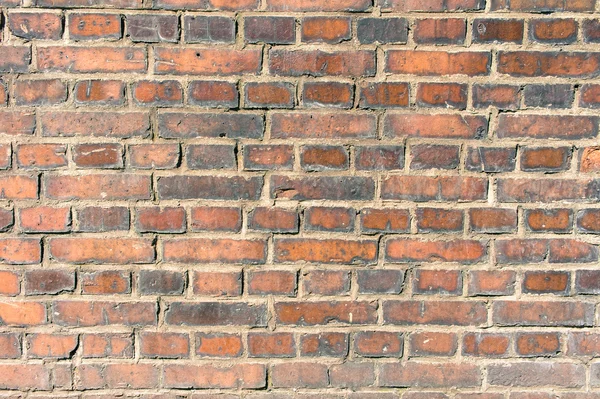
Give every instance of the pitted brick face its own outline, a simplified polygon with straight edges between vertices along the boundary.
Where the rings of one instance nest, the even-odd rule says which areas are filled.
[[[0,398],[51,399],[597,399],[600,386],[600,269],[600,143],[600,0],[0,0]]]

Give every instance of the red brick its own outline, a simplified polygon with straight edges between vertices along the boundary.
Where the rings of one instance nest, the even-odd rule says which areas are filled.
[[[271,373],[272,382],[274,388],[322,388],[327,387],[329,382],[328,373],[328,369],[326,365],[318,363],[302,363],[296,362],[294,363],[288,363],[276,364],[272,366]]]
[[[43,390],[47,391],[53,388],[50,379],[50,370],[47,366],[40,364],[4,364],[0,366],[0,385],[3,389],[16,390]]]
[[[167,175],[158,178],[158,186],[157,188],[158,196],[161,200],[176,199],[202,199],[225,200],[256,200],[260,197],[263,181],[263,176],[251,176],[247,177],[242,175],[232,176],[223,175],[219,176],[205,176]]]
[[[89,80],[85,81],[81,81],[76,83],[74,91],[75,98],[75,102],[84,105],[120,105],[124,103],[125,99],[124,97],[125,87],[123,82],[118,80]]]
[[[32,334],[27,336],[27,340],[26,344],[28,348],[28,356],[35,358],[52,358],[63,359],[72,357],[78,345],[78,339],[77,335],[42,334]]]
[[[48,294],[53,295],[63,293],[72,293],[75,288],[75,272],[73,271],[55,269],[55,270],[42,269],[40,270],[33,270],[25,272],[25,295],[41,295]]]
[[[516,77],[542,77],[549,76],[579,78],[585,78],[594,77],[600,74],[600,54],[591,52],[548,52],[500,51],[498,57],[498,73],[505,74]]]
[[[460,240],[456,239],[451,241],[426,241],[414,239],[407,239],[402,238],[388,240],[386,244],[386,261],[391,262],[459,262],[463,264],[476,263],[486,258],[487,250],[485,243],[474,240]]]
[[[236,232],[241,229],[241,215],[240,208],[232,207],[195,207],[191,209],[190,221],[191,227],[193,231],[227,231]]]
[[[598,246],[581,241],[569,239],[555,239],[549,241],[549,250],[548,259],[550,263],[586,263],[598,261]]]
[[[42,135],[48,137],[84,137],[91,136],[121,138],[130,138],[135,136],[143,138],[148,136],[150,129],[149,114],[142,112],[127,112],[123,113],[109,112],[69,112],[55,111],[42,114]]]
[[[373,82],[365,81],[360,87],[360,94],[359,107],[368,109],[391,108],[403,108],[409,106],[409,87],[408,83],[394,82]]]
[[[350,108],[353,106],[354,98],[354,86],[346,83],[332,82],[322,82],[305,82],[303,86],[303,93],[302,97],[304,106],[311,107],[331,107]]]
[[[524,171],[540,171],[548,173],[562,171],[566,170],[570,168],[570,164],[572,152],[572,148],[568,147],[556,147],[552,148],[548,147],[535,148],[527,147],[522,149],[521,154],[521,169]]]
[[[559,333],[518,333],[515,339],[516,351],[519,355],[529,357],[557,355],[560,350],[561,341]]]
[[[160,137],[165,138],[186,138],[209,137],[248,138],[254,138],[258,139],[262,138],[264,130],[264,124],[262,116],[255,114],[225,113],[214,114],[210,113],[195,114],[187,113],[161,113],[160,111],[158,121]]]
[[[296,350],[294,336],[290,333],[248,333],[248,351],[250,357],[279,358],[277,357],[294,357]]]
[[[302,19],[302,24],[301,33],[303,42],[322,42],[332,44],[340,43],[351,39],[351,19],[347,17],[332,17],[318,16],[316,17],[306,17]]]
[[[547,240],[527,239],[512,239],[510,240],[498,240],[495,242],[496,248],[496,257],[499,264],[512,264],[535,263],[543,261],[547,255]]]
[[[476,43],[522,43],[524,35],[524,21],[516,19],[493,19],[475,19],[473,23],[473,41]]]
[[[138,275],[138,291],[143,295],[180,295],[184,292],[186,284],[186,277],[185,273],[175,271],[163,270],[141,270]]]
[[[150,177],[146,175],[134,175],[130,174],[110,175],[104,175],[94,174],[92,175],[64,176],[65,175],[47,175],[44,182],[45,188],[45,195],[49,198],[60,200],[83,199],[110,200],[143,199],[150,199]]]
[[[147,70],[146,51],[140,48],[126,47],[86,47],[64,46],[54,46],[50,47],[37,47],[37,60],[40,71],[48,72],[53,71],[71,73],[122,73],[144,72]]]
[[[576,21],[572,19],[541,19],[539,20],[533,20],[530,27],[530,36],[533,41],[545,43],[559,43],[566,44],[574,42],[577,38],[578,25]]]
[[[196,336],[196,354],[202,357],[222,357],[226,358],[233,357],[237,357],[242,354],[243,346],[241,336],[236,334],[212,334],[198,333]]]
[[[486,233],[507,233],[514,232],[517,227],[517,211],[513,209],[485,208],[474,208],[469,210],[470,227],[471,231]]]
[[[330,332],[332,333],[303,334],[300,338],[300,350],[302,356],[313,357],[327,356],[330,357],[344,357],[348,352],[348,335],[344,333]]]
[[[54,260],[67,263],[79,264],[88,263],[115,263],[119,264],[140,263],[152,263],[155,259],[155,250],[152,241],[148,239],[128,238],[81,238],[53,238],[49,244],[49,251],[50,255]]]
[[[526,228],[530,231],[537,232],[546,232],[565,233],[572,230],[573,220],[573,212],[568,209],[533,209],[525,211],[524,215]]]
[[[469,296],[487,296],[510,295],[514,294],[514,287],[516,279],[516,273],[513,271],[500,271],[494,270],[490,271],[484,270],[478,270],[470,272],[470,281],[468,289]]]
[[[33,112],[21,111],[0,111],[0,134],[11,136],[30,135],[34,133],[36,126],[35,115]]]
[[[463,338],[463,355],[469,356],[488,357],[503,357],[508,355],[510,338],[507,334],[485,333],[466,333]]]
[[[584,356],[594,356],[600,349],[600,337],[597,333],[591,332],[570,332],[568,335],[567,351],[567,355]]]
[[[176,144],[141,144],[129,146],[130,166],[137,169],[169,169],[177,167],[180,157],[180,147]]]
[[[416,294],[442,294],[458,295],[462,294],[462,276],[460,271],[452,270],[415,270],[413,280],[413,292]]]
[[[401,356],[403,351],[403,336],[401,333],[377,331],[369,331],[365,332],[359,332],[355,334],[354,341],[354,350],[357,355],[365,357],[374,357],[372,358],[386,357],[397,358]]]
[[[155,50],[155,62],[154,69],[155,73],[160,74],[195,75],[224,75],[247,74],[259,74],[261,65],[261,51],[257,50],[207,49],[175,48],[157,47]]]
[[[438,388],[461,387],[478,387],[481,383],[481,371],[479,367],[475,365],[466,363],[451,363],[447,364],[435,363],[421,363],[412,361],[405,363],[387,363],[382,366],[380,377],[380,385],[386,387],[416,387]]]
[[[122,24],[120,15],[116,14],[94,13],[87,13],[83,14],[70,14],[68,18],[69,30],[69,35],[72,40],[97,40],[101,39],[114,40],[120,39],[122,34],[121,27]]]
[[[458,232],[463,231],[464,215],[462,210],[456,210],[436,208],[419,208],[416,210],[417,228],[420,233],[437,232]]]
[[[59,13],[43,12],[31,12],[15,11],[8,14],[8,25],[12,35],[28,40],[36,39],[49,40],[60,40],[63,32],[63,24],[62,17]]]
[[[439,301],[435,300],[427,301],[390,301],[383,301],[383,318],[385,324],[410,325],[444,325],[475,326],[484,325],[487,320],[487,310],[484,302],[476,301],[453,301],[449,300]]]
[[[131,335],[123,334],[83,334],[81,339],[82,351],[82,356],[85,358],[129,358],[133,357],[133,338]]]
[[[350,231],[354,230],[354,223],[356,212],[354,209],[341,207],[310,207],[304,210],[304,226],[306,230],[331,231]]]
[[[228,296],[228,297],[241,295],[242,289],[242,276],[240,272],[224,272],[196,271],[193,276],[193,292],[197,295],[224,296]]]
[[[561,295],[567,294],[570,290],[570,274],[566,272],[554,271],[529,271],[524,273],[522,291],[529,294],[538,294],[551,293]]]
[[[104,388],[113,389],[125,388],[134,389],[147,389],[156,388],[158,384],[159,371],[156,366],[148,364],[114,363],[106,365],[92,364],[87,364],[81,365],[78,369],[78,379],[76,379],[76,389],[100,389]]]
[[[410,169],[416,170],[435,169],[444,169],[449,170],[457,168],[460,162],[460,146],[444,145],[425,145],[415,145],[411,147],[411,156]]]
[[[427,138],[452,139],[481,139],[487,137],[487,119],[482,116],[447,114],[395,114],[391,113],[385,116],[384,125],[384,135],[388,138],[418,137]]]
[[[106,8],[137,8],[141,7],[142,0],[103,0],[91,2],[90,0],[36,0],[37,6],[56,8],[87,8],[91,6]]]
[[[494,301],[492,312],[494,324],[502,326],[570,326],[575,327],[590,326],[593,322],[593,306],[589,303],[578,302],[544,301]]]
[[[249,144],[244,146],[243,162],[245,170],[289,170],[293,169],[294,157],[294,150],[292,145],[255,145]]]
[[[303,273],[302,277],[303,285],[303,291],[304,295],[346,295],[349,293],[350,285],[350,276],[348,271],[318,270],[311,270]]]
[[[526,12],[546,13],[566,11],[579,12],[593,11],[595,4],[592,0],[577,0],[566,3],[559,0],[552,0],[541,3],[535,0],[521,0],[512,2],[505,0],[492,0],[491,5],[491,9],[494,11],[503,9],[517,12],[521,11]]]
[[[70,231],[71,225],[71,215],[70,208],[65,208],[43,207],[25,208],[20,210],[19,215],[19,222],[21,229],[25,232],[38,232],[57,233]]]
[[[333,322],[348,324],[373,324],[377,319],[375,302],[351,301],[305,302],[279,302],[275,304],[275,314],[278,322],[284,325],[297,325],[301,326],[324,325]]]
[[[24,264],[35,264],[41,262],[41,244],[39,239],[13,238],[2,238],[0,241],[0,261],[9,264],[21,265]]]
[[[600,40],[600,24],[598,20],[592,19],[588,19],[583,21],[583,26],[582,26],[584,42],[587,43],[598,43]]]
[[[52,315],[53,323],[63,326],[84,327],[108,325],[144,326],[157,324],[157,307],[155,302],[118,302],[96,301],[62,300],[57,300],[52,305]]]
[[[310,171],[339,170],[343,170],[349,168],[349,154],[347,148],[340,146],[328,146],[311,145],[301,147],[300,161],[303,169]]]
[[[337,112],[335,113],[276,113],[272,115],[272,121],[271,134],[272,138],[282,139],[301,138],[309,139],[314,138],[328,139],[339,138],[349,138],[353,139],[366,138],[374,138],[376,135],[376,120],[372,114],[353,114]]]
[[[140,346],[140,354],[142,357],[153,358],[188,358],[190,349],[189,344],[189,338],[187,334],[173,333],[149,332],[143,332],[139,334]]]
[[[167,388],[186,389],[194,388],[195,389],[258,389],[266,387],[266,369],[264,365],[258,364],[239,363],[234,365],[221,367],[210,365],[186,365],[170,364],[165,366],[163,371],[164,385]]]
[[[19,302],[17,307],[15,302],[0,302],[0,318],[5,326],[33,326],[46,324],[47,320],[45,303],[35,302]]]
[[[186,220],[185,209],[181,207],[166,207],[162,208],[152,207],[136,208],[136,230],[139,232],[153,232],[176,233],[181,233],[186,231]]]
[[[295,209],[278,208],[256,207],[248,216],[248,228],[255,230],[270,231],[282,233],[291,233],[298,232],[298,226],[299,224],[297,210]]]
[[[478,0],[452,0],[448,1],[438,0],[430,0],[426,1],[418,0],[383,0],[382,7],[386,10],[401,12],[413,12],[417,11],[432,12],[455,11],[471,11],[482,10],[485,6],[485,2]]]
[[[424,76],[462,75],[473,76],[488,75],[490,71],[491,59],[490,53],[486,52],[453,52],[410,50],[388,50],[386,53],[385,71],[397,74],[406,74]]]
[[[486,108],[490,106],[496,107],[503,110],[515,110],[519,108],[520,104],[520,89],[518,86],[504,85],[487,85],[477,84],[473,86],[473,104],[475,108]]]
[[[81,280],[81,288],[83,294],[94,295],[123,294],[127,294],[131,293],[131,280],[130,273],[116,270],[103,270],[105,271],[89,272],[79,272],[79,280]]]
[[[19,144],[16,149],[16,153],[17,167],[25,169],[33,168],[46,169],[52,169],[67,166],[68,162],[66,156],[67,146],[59,144]]]
[[[206,1],[200,0],[156,0],[156,6],[160,8],[180,10],[178,9],[194,9],[217,10],[233,11],[252,10],[257,9],[258,5],[258,0],[210,0]]]
[[[0,49],[0,72],[4,73],[8,73],[12,72],[17,73],[27,73],[31,62],[31,48],[28,46],[2,46]]]
[[[270,197],[274,199],[303,200],[336,200],[341,201],[345,200],[350,201],[370,200],[374,197],[375,185],[372,177],[354,176],[310,176],[290,177],[282,175],[272,175],[270,183],[271,188],[270,193]]]
[[[410,334],[410,352],[411,356],[452,356],[456,353],[458,344],[456,334],[452,333],[438,332],[418,332]]]
[[[399,294],[403,290],[404,282],[404,272],[401,270],[379,270],[376,269],[372,270],[359,270],[357,281],[359,294]]]
[[[362,209],[360,213],[361,217],[361,227],[362,231],[367,233],[388,232],[407,232],[410,226],[410,216],[407,210],[388,208],[377,209],[373,208]]]
[[[498,179],[498,199],[502,202],[517,202],[526,203],[541,202],[548,203],[560,201],[571,202],[582,202],[594,200],[598,197],[596,180],[582,179]]]
[[[267,17],[246,17],[244,20],[244,36],[246,41],[252,43],[258,43],[260,42],[272,44],[294,44],[296,34],[295,29],[295,18],[284,16],[269,16]]]
[[[270,271],[250,271],[247,276],[248,280],[248,293],[251,295],[272,295],[295,296],[297,287],[297,273],[293,272],[285,271],[268,270]]]
[[[18,273],[12,271],[4,270],[0,270],[0,295],[5,296],[15,296],[19,294],[21,290],[20,287],[20,277]],[[0,353],[2,353],[1,349]]]
[[[119,144],[108,143],[104,144],[80,144],[73,146],[72,151],[73,157],[73,161],[77,167],[84,168],[121,168],[123,165],[123,147]]]
[[[128,230],[130,217],[128,208],[122,207],[112,207],[108,208],[94,207],[86,207],[77,210],[79,225],[78,231],[87,232],[98,232],[124,230]]]
[[[126,15],[127,25],[127,36],[134,42],[146,42],[150,43],[161,42],[177,42],[180,36],[179,25],[179,16],[172,14],[144,14],[138,13]]]
[[[19,335],[14,333],[2,333],[0,336],[0,358],[5,359],[14,359],[20,357],[22,352],[21,347],[21,341]]]
[[[225,81],[192,81],[188,88],[188,101],[192,104],[207,107],[237,108],[239,101],[239,93],[236,84]]]
[[[579,388],[585,386],[584,368],[581,364],[554,362],[522,362],[518,363],[510,363],[492,364],[488,365],[488,374],[487,379],[491,386],[527,387],[538,386],[540,385],[550,387]]]
[[[275,240],[275,261],[284,263],[297,262],[312,262],[333,264],[337,263],[352,264],[370,264],[375,263],[377,256],[377,246],[375,240],[353,240],[331,239],[292,239],[279,238]]]
[[[266,258],[266,242],[262,240],[246,239],[248,240],[190,238],[176,240],[172,239],[163,241],[163,260],[176,263],[196,263],[201,262],[257,264],[264,263]]]
[[[375,76],[375,52],[366,50],[326,52],[319,50],[271,50],[269,56],[269,70],[271,74],[283,76],[301,76],[305,75],[318,77],[325,76],[341,76],[350,77]]]
[[[158,81],[148,81],[146,80],[137,82],[132,86],[133,97],[135,102],[140,105],[145,105],[161,107],[175,106],[181,104],[183,100],[183,93],[181,84],[179,82],[170,80],[157,82]]]
[[[354,363],[350,362],[344,362],[346,363],[332,365],[329,369],[329,374],[330,384],[335,387],[346,388],[357,388],[374,385],[375,380],[375,363],[359,362]]]
[[[466,37],[466,23],[465,19],[459,18],[448,18],[440,19],[429,18],[425,19],[419,19],[415,21],[414,36],[414,40],[416,43],[427,44],[462,44]]]
[[[445,83],[419,83],[417,90],[417,105],[423,107],[434,107],[451,108],[463,110],[466,108],[467,102],[467,85],[463,84]]]
[[[315,1],[311,0],[267,0],[267,8],[272,11],[316,11],[321,12],[360,11],[364,11],[371,7],[371,2],[367,0],[339,0],[327,1],[319,0]]]
[[[595,172],[600,171],[600,147],[588,147],[580,150],[580,172]]]
[[[54,105],[66,101],[67,97],[67,85],[58,79],[51,79],[47,80],[19,80],[15,81],[14,92],[15,101],[16,105],[26,105],[30,106],[43,105]]]

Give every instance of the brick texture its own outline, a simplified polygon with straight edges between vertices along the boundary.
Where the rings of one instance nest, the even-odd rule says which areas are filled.
[[[600,0],[0,0],[0,399],[600,399],[600,115]]]

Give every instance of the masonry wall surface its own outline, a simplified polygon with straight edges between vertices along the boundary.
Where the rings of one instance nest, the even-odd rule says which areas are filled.
[[[600,4],[593,0],[0,0],[0,398],[291,399],[600,399],[600,273],[598,251],[600,228],[600,145],[598,141],[600,98]]]

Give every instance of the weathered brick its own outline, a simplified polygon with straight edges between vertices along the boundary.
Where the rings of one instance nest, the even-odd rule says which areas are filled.
[[[61,293],[66,293],[73,292],[75,288],[75,272],[66,270],[57,269],[53,270],[35,270],[27,271],[24,276],[25,286],[24,291],[26,295],[53,295]]]
[[[167,270],[140,270],[138,277],[138,291],[143,295],[180,295],[184,292],[185,286],[185,275],[179,272]]]
[[[600,75],[600,54],[591,52],[548,52],[500,51],[498,57],[498,73],[505,74],[516,77],[541,77],[550,76],[580,78],[591,78]]]
[[[416,19],[414,31],[414,42],[422,44],[462,44],[466,37],[466,21],[461,18],[446,18],[442,19],[434,18]]]
[[[447,114],[398,114],[390,113],[385,117],[384,124],[384,137],[389,138],[416,137],[429,138],[452,139],[484,139],[487,135],[488,124],[486,118],[482,116]]]
[[[321,50],[271,50],[269,56],[269,70],[273,75],[288,76],[312,76],[316,77],[329,76],[345,76],[350,77],[375,76],[375,52],[366,50],[326,52]]]
[[[119,302],[97,301],[63,300],[57,300],[52,305],[52,315],[53,323],[63,326],[81,327],[85,327],[105,325],[119,325],[138,326],[157,325],[157,307],[155,302]]]
[[[83,14],[70,14],[68,18],[69,32],[69,37],[74,40],[97,40],[101,39],[110,40],[116,40],[120,39],[122,34],[121,25],[121,16],[117,14],[95,13],[87,13]]]
[[[407,387],[430,388],[469,387],[478,387],[481,383],[481,371],[479,367],[475,365],[466,363],[452,363],[448,364],[428,363],[423,363],[412,361],[405,363],[387,363],[382,366],[380,378],[380,385],[387,387]]]
[[[385,72],[409,75],[426,76],[461,75],[473,76],[488,75],[490,71],[491,59],[490,53],[486,52],[453,52],[453,53],[438,51],[406,50],[387,50],[386,54]]]
[[[375,302],[351,301],[330,301],[326,302],[320,301],[318,302],[279,302],[275,304],[275,314],[278,322],[285,325],[298,325],[303,326],[324,325],[334,322],[346,324],[373,324],[377,318],[376,310],[377,306]]]
[[[266,243],[264,240],[250,239],[239,240],[230,239],[187,238],[189,239],[169,239],[163,241],[163,260],[176,263],[195,263],[200,262],[258,264],[264,263],[266,258]]]
[[[254,327],[266,326],[267,316],[266,304],[252,304],[241,302],[200,302],[196,303],[186,302],[174,302],[169,304],[165,314],[165,320],[167,324],[174,325],[203,326],[228,325],[247,326],[256,326]]]
[[[63,32],[63,20],[61,14],[50,12],[31,12],[15,11],[8,14],[8,25],[11,32],[14,36],[29,40],[35,39],[50,40],[59,40]]]
[[[541,385],[551,387],[576,388],[584,386],[585,382],[582,365],[570,363],[552,362],[524,362],[520,363],[505,363],[499,364],[497,363],[488,365],[488,382],[493,386],[529,387]]]
[[[439,301],[435,300],[427,301],[390,301],[383,301],[383,319],[385,324],[410,325],[447,325],[470,326],[477,326],[485,324],[487,320],[487,310],[484,302],[478,301],[453,301],[449,300]]]
[[[160,199],[196,199],[233,200],[243,200],[241,199],[256,200],[260,197],[263,181],[262,177],[222,176],[188,176],[172,175],[158,178],[158,187],[157,191]]]
[[[140,48],[126,47],[95,47],[55,46],[49,47],[37,47],[37,57],[38,67],[41,71],[50,72],[52,71],[70,73],[94,73],[145,72],[147,68],[146,51]]]
[[[192,81],[188,88],[188,102],[191,104],[206,107],[210,107],[237,108],[239,101],[239,93],[236,84],[225,81]]]
[[[261,51],[252,49],[247,50],[219,49],[221,48],[206,49],[176,48],[158,47],[155,50],[155,59],[154,72],[158,74],[197,75],[223,75],[246,74],[258,74],[261,66]]]
[[[381,196],[382,200],[405,200],[418,202],[437,201],[452,201],[465,202],[481,200],[487,198],[487,180],[475,177],[469,177],[447,176],[440,177],[418,176],[390,176],[382,181]]]
[[[133,42],[146,42],[150,43],[165,42],[176,42],[179,38],[179,23],[177,15],[159,15],[161,14],[145,15],[141,14],[137,15],[126,15],[128,28],[127,35]]]
[[[152,263],[155,259],[155,251],[153,243],[149,239],[127,238],[68,238],[54,238],[50,240],[49,247],[50,256],[54,259],[61,262],[78,264],[89,263],[118,263],[122,264],[133,263]]]
[[[311,43],[316,42],[322,42],[332,44],[340,43],[351,39],[351,19],[347,17],[338,17],[316,16],[314,17],[306,17],[302,19],[302,26],[301,30],[302,36],[302,41]]]
[[[401,356],[403,351],[403,335],[400,333],[377,331],[367,331],[365,332],[360,332],[355,334],[354,339],[354,347],[353,349],[356,354],[363,357],[374,357],[372,358],[386,357],[397,358]]]
[[[275,240],[275,260],[278,262],[305,262],[357,264],[370,264],[375,263],[377,256],[377,248],[376,241],[372,240],[356,240],[322,239],[282,238]]]
[[[188,15],[184,17],[184,23],[185,41],[188,43],[233,43],[235,39],[235,22],[232,18],[217,16],[190,16]]]
[[[348,293],[350,288],[350,277],[349,272],[345,271],[313,270],[304,272],[302,276],[304,295],[309,295],[313,294],[318,295],[344,295]]]
[[[262,116],[255,114],[201,114],[179,113],[159,113],[158,124],[160,136],[163,138],[179,138],[214,137],[241,138],[251,138],[260,139],[263,135],[264,129]]]
[[[88,272],[79,273],[79,280],[81,281],[82,293],[90,295],[125,294],[131,293],[131,277],[129,272],[114,270],[102,270],[104,271]]]
[[[294,44],[296,35],[295,28],[295,18],[291,17],[281,16],[274,17],[246,17],[244,20],[244,36],[246,41],[252,43],[257,43],[262,42],[272,44]]]

